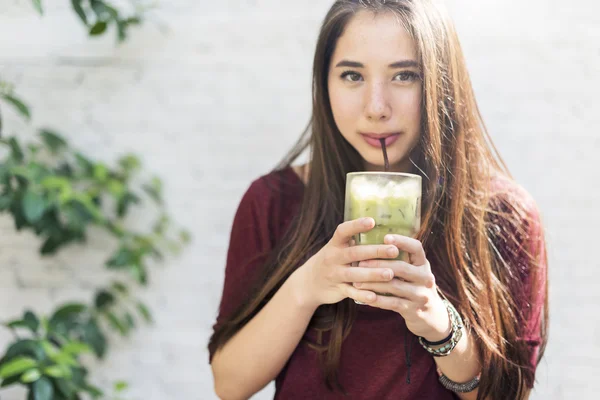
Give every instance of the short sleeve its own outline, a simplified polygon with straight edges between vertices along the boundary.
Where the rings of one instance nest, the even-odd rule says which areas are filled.
[[[545,239],[539,210],[533,198],[522,188],[513,183],[502,182],[501,187],[501,194],[496,198],[495,205],[501,213],[507,213],[519,218],[507,220],[500,217],[492,218],[498,234],[495,236],[494,243],[503,259],[511,270],[509,288],[517,308],[516,313],[517,341],[525,342],[528,352],[528,368],[531,373],[527,375],[527,382],[530,388],[534,384],[530,377],[534,377],[537,366],[539,352],[543,342],[543,332],[544,306],[546,301],[547,271],[547,263]]]
[[[530,367],[534,373],[537,367],[537,358],[542,341],[542,326],[544,307],[546,298],[547,272],[547,262],[545,240],[543,232],[539,210],[533,206],[529,207],[528,230],[528,237],[526,249],[533,261],[529,267],[525,272],[523,279],[523,284],[520,301],[516,304],[520,304],[522,308],[524,321],[524,326],[521,339],[527,343],[530,351]]]
[[[271,235],[269,231],[269,222],[268,213],[270,204],[269,191],[263,181],[260,179],[253,182],[244,194],[239,204],[232,223],[227,254],[224,280],[220,304],[217,317],[212,329],[215,330],[222,324],[224,319],[230,316],[245,300],[254,281],[272,250]]]

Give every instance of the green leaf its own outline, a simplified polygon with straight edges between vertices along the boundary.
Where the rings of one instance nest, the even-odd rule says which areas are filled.
[[[126,192],[121,198],[118,203],[117,209],[117,213],[119,217],[123,217],[126,214],[130,204],[139,204],[140,202],[140,198],[134,194],[130,192]]]
[[[93,174],[94,164],[93,162],[80,153],[75,153],[75,158],[80,167],[83,169],[86,174],[87,175],[91,175]]]
[[[137,308],[137,309],[142,316],[146,322],[151,323],[152,321],[152,316],[150,311],[147,306],[140,301],[136,304]]]
[[[25,372],[21,377],[21,382],[25,383],[29,383],[37,381],[42,375],[41,374],[40,370],[36,368],[34,368]]]
[[[4,364],[0,368],[0,378],[4,379],[12,376],[20,374],[25,371],[37,366],[38,361],[32,358],[28,357],[18,357]]]
[[[20,319],[16,320],[13,320],[5,324],[5,326],[6,326],[13,329],[22,328],[29,328],[27,324],[24,320]]]
[[[130,17],[124,20],[125,23],[129,25],[137,25],[141,24],[142,21],[140,17],[136,16],[134,17]]]
[[[102,182],[106,181],[106,180],[108,176],[108,169],[105,164],[99,163],[95,165],[94,170],[94,176],[98,181]]]
[[[115,392],[119,393],[127,389],[129,385],[128,384],[127,382],[123,381],[117,381],[116,383],[115,381],[114,388]]]
[[[24,155],[20,145],[14,137],[9,138],[9,145],[11,149],[11,154],[14,159],[19,162],[22,162],[24,158]]]
[[[60,176],[49,176],[41,180],[41,186],[46,189],[51,190],[58,190],[63,191],[67,189],[67,188],[71,188],[71,182],[68,178]]]
[[[47,200],[42,194],[34,192],[35,191],[28,190],[25,195],[23,199],[23,207],[24,215],[27,221],[31,223],[35,223],[41,218],[45,211],[48,206]]]
[[[95,300],[95,304],[96,308],[101,309],[107,308],[108,307],[115,303],[115,296],[111,293],[105,290],[102,290],[97,293]]]
[[[92,199],[89,194],[83,193],[75,193],[73,196],[73,201],[79,202],[80,204],[84,206],[87,211],[92,215],[97,222],[104,221],[104,216],[98,207],[94,203]]]
[[[142,185],[142,188],[157,204],[162,205],[162,183],[160,179],[155,177],[151,180],[150,184],[146,184]]]
[[[73,322],[80,318],[82,314],[86,313],[88,309],[86,305],[79,303],[69,303],[62,306],[53,313],[49,320],[49,330],[52,331],[68,332]]]
[[[20,381],[20,376],[18,375],[16,375],[9,378],[5,379],[4,379],[0,385],[1,388],[7,387],[16,383],[19,383]]]
[[[104,393],[98,388],[89,384],[86,384],[82,389],[87,392],[95,399],[100,397],[104,395]]]
[[[191,240],[191,234],[186,230],[181,230],[179,234],[180,240],[185,244],[189,244]]]
[[[117,198],[121,198],[122,197],[124,193],[125,187],[120,181],[113,179],[112,179],[108,181],[107,186],[108,190],[113,196]]]
[[[135,260],[133,253],[128,249],[122,246],[115,255],[110,259],[106,262],[106,266],[110,268],[116,268],[125,267],[131,265]]]
[[[126,19],[120,20],[117,21],[118,33],[118,37],[121,42],[125,40],[127,36],[127,32],[128,28],[132,25],[138,25],[141,23],[141,19],[138,17],[131,17]]]
[[[11,168],[10,172],[14,175],[21,178],[25,183],[33,179],[33,171],[28,168],[28,167],[22,165],[18,165]]]
[[[3,194],[5,195],[0,195],[0,211],[4,211],[8,209],[10,206],[12,202],[12,196],[11,196],[8,194]]]
[[[145,268],[140,262],[133,264],[129,270],[135,280],[144,286],[148,284],[148,277],[147,272]]]
[[[19,99],[9,94],[3,94],[2,97],[9,103],[16,108],[19,113],[28,120],[32,119],[31,118],[29,107],[25,104]]]
[[[83,367],[78,367],[80,368],[73,368],[72,370],[71,379],[70,383],[71,383],[76,386],[79,387],[83,388],[86,384],[86,378],[88,374],[88,373],[87,369]]]
[[[132,314],[128,312],[126,312],[124,318],[126,323],[128,327],[128,329],[131,329],[135,327],[135,321]]]
[[[41,343],[42,347],[49,358],[54,360],[56,357],[60,352],[59,348],[47,340],[42,340]]]
[[[141,166],[141,162],[139,158],[134,154],[127,154],[119,159],[118,163],[128,174],[139,169]]]
[[[79,367],[81,366],[79,362],[69,354],[61,351],[61,352],[54,357],[53,356],[53,361],[56,361],[55,362],[63,367]],[[70,373],[70,369],[67,368],[66,373]]]
[[[98,358],[103,358],[105,354],[107,345],[105,336],[100,330],[96,321],[95,320],[91,320],[85,325],[84,329],[83,336],[81,340],[89,344],[93,349]]]
[[[44,374],[51,377],[56,378],[62,378],[68,376],[68,372],[64,369],[66,368],[59,365],[53,365],[44,369]]]
[[[39,342],[31,339],[22,339],[10,345],[6,352],[5,357],[6,360],[12,359],[18,356],[29,356],[34,358],[39,361],[43,361],[46,357],[43,348]]]
[[[108,312],[104,315],[107,317],[109,324],[123,336],[127,336],[128,328],[125,323],[124,323],[117,317],[115,313],[111,312]]]
[[[50,320],[57,319],[63,319],[71,317],[76,314],[80,314],[87,311],[88,307],[84,304],[78,303],[69,303],[56,310],[50,319]]]
[[[67,354],[76,355],[81,353],[85,353],[93,351],[92,350],[87,344],[79,341],[71,341],[62,347],[62,352]]]
[[[41,0],[32,0],[34,6],[37,12],[41,15],[43,15],[43,10],[41,2]]]
[[[86,14],[82,6],[82,1],[84,0],[71,0],[71,3],[74,10],[79,17],[82,22],[86,25],[88,25],[87,15]]]
[[[118,19],[118,11],[105,2],[101,0],[92,0],[91,4],[92,8],[96,14],[98,19],[104,20],[113,19]]]
[[[74,399],[74,394],[78,389],[74,382],[71,379],[67,380],[59,378],[54,380],[54,385],[56,386],[57,392],[61,394],[65,400]]]
[[[117,26],[118,38],[119,42],[124,42],[127,38],[127,25],[125,22],[121,21],[117,21]]]
[[[34,313],[30,311],[26,311],[24,315],[23,320],[27,325],[27,326],[33,333],[37,333],[37,332],[39,328],[40,322],[38,318]]]
[[[107,23],[103,21],[99,21],[90,29],[89,34],[92,36],[100,35],[106,31],[107,27]]]
[[[40,135],[44,143],[52,153],[57,153],[64,149],[68,146],[66,141],[57,133],[53,131],[45,129],[40,130]]]
[[[35,144],[31,143],[29,143],[28,145],[27,143],[27,148],[31,154],[33,156],[36,156],[39,151],[41,147]]]
[[[43,255],[52,254],[56,253],[57,250],[68,242],[67,238],[63,236],[51,236],[45,241],[40,249],[40,253]]]
[[[123,295],[128,295],[128,289],[126,285],[121,282],[115,281],[114,281],[111,286],[115,291]]]
[[[63,205],[61,209],[65,218],[67,224],[71,229],[80,231],[84,231],[86,225],[94,221],[93,215],[88,211],[86,207],[79,202],[75,201],[69,201],[68,204]]]
[[[34,382],[31,388],[32,390],[34,400],[53,400],[54,390],[52,383],[49,378],[43,377],[38,380]]]

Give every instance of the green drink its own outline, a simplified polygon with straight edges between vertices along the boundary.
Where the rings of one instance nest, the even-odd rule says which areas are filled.
[[[383,244],[385,235],[392,234],[415,237],[420,228],[421,177],[413,174],[388,172],[356,172],[347,174],[345,200],[345,212],[344,217],[345,221],[366,217],[372,217],[375,221],[375,227],[368,232],[360,234],[354,238],[356,245],[373,244]],[[405,257],[404,252],[400,252],[398,258],[408,261]]]

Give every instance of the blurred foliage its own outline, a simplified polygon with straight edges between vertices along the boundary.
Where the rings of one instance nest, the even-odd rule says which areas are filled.
[[[150,7],[141,5],[137,2],[132,2],[134,13],[125,15],[109,2],[101,0],[71,0],[72,9],[81,21],[86,27],[90,36],[103,35],[112,24],[116,27],[117,37],[119,42],[124,41],[127,37],[128,30],[131,26],[141,24],[143,19],[144,14]],[[39,14],[43,15],[44,12],[42,0],[32,0],[33,5]]]
[[[29,230],[41,238],[40,255],[52,255],[72,244],[86,244],[91,226],[102,229],[116,240],[117,246],[104,262],[106,268],[126,273],[138,284],[146,287],[149,282],[149,262],[163,260],[166,254],[177,254],[190,240],[189,232],[175,229],[165,208],[161,180],[154,176],[146,182],[137,177],[143,167],[136,154],[127,154],[119,158],[113,166],[95,160],[71,147],[63,135],[51,129],[40,129],[35,139],[25,143],[15,137],[0,137],[0,212],[11,215],[17,231]],[[101,360],[108,354],[110,331],[126,337],[141,323],[152,323],[152,314],[148,307],[133,295],[131,288],[123,281],[114,280],[108,286],[98,288],[89,304],[70,302],[60,305],[47,316],[27,309],[21,317],[2,323],[15,337],[0,359],[0,388],[18,384],[28,388],[28,399],[37,400],[59,399],[72,400],[84,397],[121,399],[128,385],[125,381],[117,381],[109,394],[89,383],[87,370],[80,357],[87,353]],[[125,40],[128,27],[142,22],[142,15],[124,16],[107,2],[96,0],[71,0],[73,9],[92,35],[103,35],[111,24],[115,25],[119,41]],[[156,212],[154,221],[146,232],[138,232],[127,228],[125,219],[132,208],[143,206],[145,200],[152,201]],[[32,120],[28,104],[16,94],[12,84],[0,81],[0,101],[14,108],[26,121]],[[43,1],[33,0],[34,8],[43,15]],[[3,127],[0,113],[0,135]]]

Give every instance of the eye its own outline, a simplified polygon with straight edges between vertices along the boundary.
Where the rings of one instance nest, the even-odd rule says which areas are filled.
[[[358,73],[353,71],[346,71],[341,74],[341,79],[345,80],[349,82],[358,82],[362,80],[362,76]]]
[[[412,71],[404,71],[396,75],[394,80],[398,81],[407,82],[414,81],[420,79],[420,75]],[[400,79],[395,79],[398,78]]]

